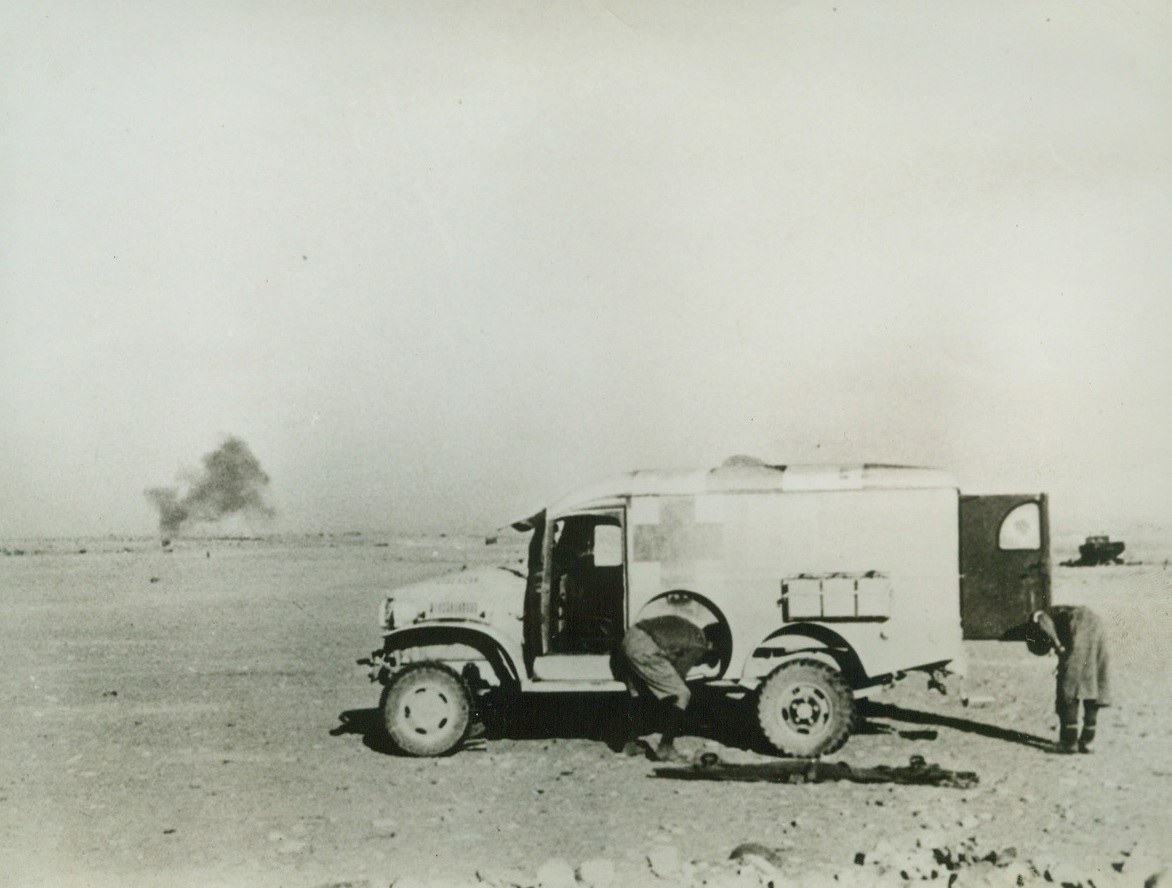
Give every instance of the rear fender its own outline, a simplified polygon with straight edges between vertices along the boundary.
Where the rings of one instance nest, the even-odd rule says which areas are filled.
[[[393,631],[385,635],[383,647],[372,655],[373,667],[370,678],[385,683],[393,675],[412,662],[425,659],[448,663],[458,672],[475,658],[468,657],[467,648],[479,655],[479,659],[485,661],[500,687],[515,688],[520,687],[520,673],[516,665],[520,660],[520,650],[510,650],[515,646],[490,629],[457,625],[426,625]],[[462,648],[464,655],[458,656]]]
[[[838,669],[852,689],[864,687],[869,683],[867,677],[855,652],[842,637],[830,629],[814,624],[796,624],[773,633],[756,646],[752,654],[746,661],[741,680],[742,685],[754,686],[787,660],[801,658],[820,660]]]

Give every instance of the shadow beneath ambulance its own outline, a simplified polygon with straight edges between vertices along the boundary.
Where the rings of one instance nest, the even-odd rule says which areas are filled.
[[[484,730],[452,752],[475,748],[480,740],[540,741],[561,740],[588,740],[603,743],[613,750],[619,749],[626,738],[630,701],[626,694],[529,694],[519,699],[499,700],[480,706],[479,715]],[[764,752],[750,714],[743,711],[744,704],[699,687],[688,710],[683,735],[716,741],[724,746]],[[387,737],[382,725],[380,709],[375,707],[341,711],[336,726],[329,731],[331,736],[359,735],[368,749],[384,755],[401,756]],[[654,732],[653,726],[645,726],[650,734]]]
[[[883,726],[871,723],[870,719],[879,718],[910,724],[949,728],[963,732],[1049,751],[1054,747],[1052,740],[1015,730],[985,723],[938,713],[907,709],[889,704],[876,703],[867,701],[860,708],[860,717],[866,721],[857,733],[881,733]],[[900,732],[901,737],[915,732]],[[914,739],[933,739],[924,737],[918,737]]]
[[[769,746],[757,725],[757,717],[753,709],[751,696],[741,699],[731,698],[721,691],[698,686],[693,688],[693,695],[685,728],[686,733],[716,742],[726,747],[772,755],[777,754]]]
[[[482,746],[481,740],[515,740],[520,741],[570,739],[583,739],[610,742],[621,730],[625,717],[617,696],[551,694],[481,706],[469,738],[451,753]],[[375,708],[345,710],[338,715],[338,724],[328,732],[333,736],[359,735],[367,748],[378,753],[393,756],[402,756],[389,739],[383,727],[381,709]]]
[[[521,741],[568,739],[590,740],[603,743],[615,751],[621,748],[629,730],[629,715],[633,706],[637,711],[641,708],[625,693],[597,694],[529,694],[496,710],[490,707],[484,711],[485,738]],[[716,741],[723,745],[743,749],[758,748],[759,744],[753,723],[743,711],[743,703],[729,699],[725,694],[695,686],[681,735]],[[644,710],[639,715],[641,737],[654,734],[660,729]]]
[[[620,696],[613,694],[558,694],[535,694],[486,706],[483,711],[487,739],[532,740],[581,739],[606,741],[619,729],[623,715]]]

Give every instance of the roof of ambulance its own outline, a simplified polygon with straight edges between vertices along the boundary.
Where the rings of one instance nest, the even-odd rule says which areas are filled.
[[[737,460],[709,469],[638,470],[581,488],[550,505],[547,511],[551,514],[561,514],[574,509],[607,505],[626,497],[656,495],[666,496],[766,492],[796,492],[902,489],[957,488],[956,480],[949,474],[932,468],[871,464],[804,465],[769,465],[761,462]]]

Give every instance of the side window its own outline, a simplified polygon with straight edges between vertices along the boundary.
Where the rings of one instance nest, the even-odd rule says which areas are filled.
[[[563,570],[571,565],[586,562],[593,567],[617,567],[623,564],[623,537],[622,528],[618,518],[610,515],[589,514],[568,516],[555,522],[553,531],[554,537],[553,549],[555,570]]]
[[[1039,505],[1035,502],[1028,502],[1015,507],[1002,522],[999,534],[999,549],[1004,550],[1035,550],[1041,547],[1041,519]]]
[[[599,524],[594,527],[594,562],[596,567],[617,567],[623,563],[623,537],[621,527],[616,524]]]

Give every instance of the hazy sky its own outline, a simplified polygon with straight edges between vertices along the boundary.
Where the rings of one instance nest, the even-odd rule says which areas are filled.
[[[781,462],[896,462],[947,468],[971,492],[1048,490],[1058,534],[1172,527],[1172,11],[1166,1],[855,2],[331,2],[77,0],[4,5],[0,28],[0,536],[154,533],[158,518],[142,491],[171,483],[231,434],[245,440],[271,479],[272,530],[491,529],[583,483],[635,468],[714,465],[735,453]]]

